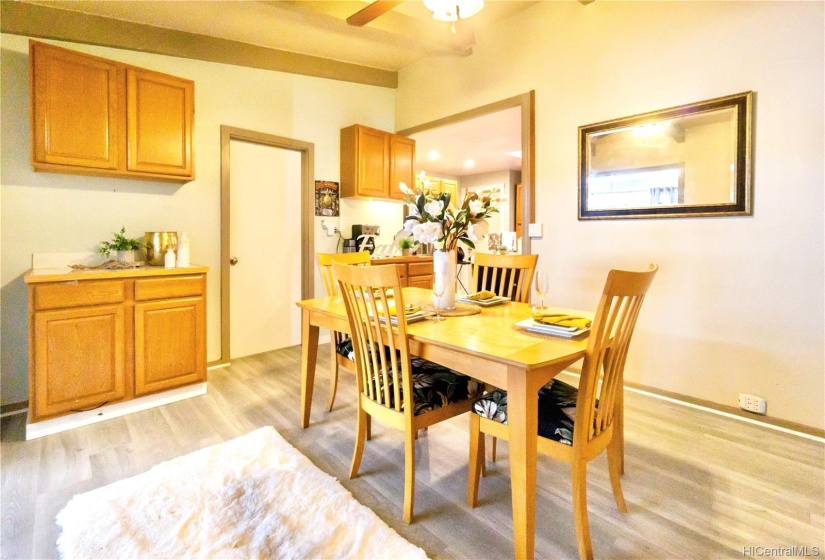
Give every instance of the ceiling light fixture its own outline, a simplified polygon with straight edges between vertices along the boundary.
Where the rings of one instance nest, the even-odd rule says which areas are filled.
[[[436,150],[431,150],[428,154],[427,156],[429,160],[438,160],[440,157],[440,153]]]
[[[471,17],[476,14],[483,8],[484,4],[483,0],[423,0],[426,8],[433,12],[433,18],[440,21],[456,22],[459,19],[465,19]]]
[[[475,166],[475,163],[473,159],[466,159],[463,164],[465,168],[471,168]]]

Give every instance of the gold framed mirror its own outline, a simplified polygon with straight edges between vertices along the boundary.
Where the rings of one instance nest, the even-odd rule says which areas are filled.
[[[582,220],[603,219],[752,215],[752,107],[753,91],[579,127],[579,179],[578,218]]]

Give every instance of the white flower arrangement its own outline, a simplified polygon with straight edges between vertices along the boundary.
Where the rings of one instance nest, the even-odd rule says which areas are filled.
[[[445,251],[456,250],[459,240],[471,248],[475,248],[474,242],[486,235],[488,227],[487,217],[498,212],[498,208],[492,205],[494,193],[481,199],[475,192],[467,194],[459,209],[454,212],[450,207],[451,194],[447,192],[436,194],[431,191],[422,170],[420,177],[422,188],[411,189],[403,182],[399,184],[399,188],[406,196],[405,200],[409,210],[404,226],[417,243],[441,244],[440,249]]]

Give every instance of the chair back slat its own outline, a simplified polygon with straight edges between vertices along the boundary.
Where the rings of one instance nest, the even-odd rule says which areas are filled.
[[[331,266],[333,262],[338,262],[344,264],[349,264],[370,265],[371,261],[371,257],[370,253],[365,251],[354,253],[316,253],[316,259],[321,277],[327,297],[333,297],[338,295],[338,285],[334,276]]]
[[[595,318],[592,324],[581,374],[576,412],[576,428],[573,435],[575,448],[585,444],[612,427],[615,417],[618,395],[622,388],[623,372],[628,350],[637,319],[646,293],[658,269],[653,263],[647,272],[634,272],[610,270]]]
[[[388,409],[406,414],[415,412],[411,402],[406,407],[403,399],[411,399],[412,386],[409,347],[406,330],[403,295],[397,267],[392,265],[362,267],[346,265],[334,262],[332,266],[347,312],[354,349],[358,390],[361,395]],[[397,327],[392,326],[392,306],[397,310]],[[388,297],[388,290],[393,290],[393,295]],[[403,388],[409,388],[405,394]]]
[[[475,291],[488,290],[493,292],[500,296],[508,297],[513,301],[527,303],[530,297],[530,288],[537,261],[539,255],[497,255],[482,253],[475,253],[474,259],[472,287]]]

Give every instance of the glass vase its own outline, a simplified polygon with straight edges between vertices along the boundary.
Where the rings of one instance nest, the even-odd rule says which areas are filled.
[[[438,282],[442,282],[445,287],[443,295],[439,298],[433,295],[433,305],[441,309],[455,309],[456,273],[457,263],[455,250],[445,251],[438,249],[433,254],[433,267],[434,281]]]

